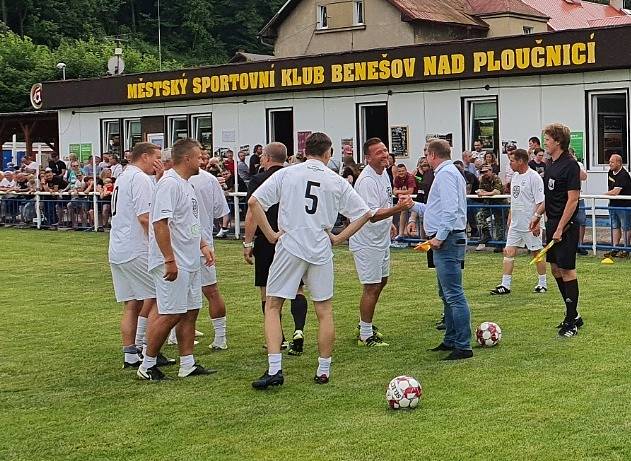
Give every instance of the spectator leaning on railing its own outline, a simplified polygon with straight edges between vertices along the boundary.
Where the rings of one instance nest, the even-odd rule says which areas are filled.
[[[631,200],[610,200],[609,206],[616,208],[609,210],[612,232],[612,245],[616,246],[629,246],[631,239],[631,221],[629,213],[631,210]],[[621,195],[626,196],[631,195],[631,177],[623,165],[621,156],[617,154],[612,154],[609,161],[610,169],[608,173],[608,191],[605,195],[616,196]],[[628,257],[628,252],[624,250],[612,250],[610,256]],[[624,234],[624,241],[622,245],[620,242]],[[629,210],[619,208],[630,208]]]
[[[393,193],[397,198],[400,196],[410,196],[417,193],[415,177],[407,171],[406,165],[402,163],[397,165],[396,171],[396,175],[394,178]],[[398,225],[398,237],[402,238],[406,235],[407,219],[408,210],[404,210],[400,213]],[[394,247],[398,246],[395,241]],[[402,246],[406,246],[404,243]]]
[[[501,209],[481,207],[476,216],[477,224],[480,234],[480,241],[476,250],[480,251],[484,249],[487,242],[493,238],[499,241],[503,235],[503,214]],[[481,167],[481,175],[479,181],[480,188],[476,191],[479,197],[484,198],[502,194],[503,188],[501,180],[493,171],[491,165],[485,164]],[[483,203],[488,204],[499,205],[505,202],[501,200],[483,199]],[[491,221],[494,221],[494,226],[491,225]],[[495,235],[492,235],[492,230],[494,230]]]

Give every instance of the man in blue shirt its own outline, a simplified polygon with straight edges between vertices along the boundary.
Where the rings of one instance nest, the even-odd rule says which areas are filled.
[[[424,228],[433,252],[433,259],[437,275],[439,296],[443,300],[446,330],[443,341],[431,351],[451,351],[445,360],[457,360],[473,357],[470,340],[471,334],[469,306],[462,285],[462,265],[465,256],[466,242],[466,213],[467,209],[466,196],[466,184],[463,176],[451,160],[451,149],[448,142],[434,139],[429,143],[426,159],[435,173],[434,179],[424,214]]]

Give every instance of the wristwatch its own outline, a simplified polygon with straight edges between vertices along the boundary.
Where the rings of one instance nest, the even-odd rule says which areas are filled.
[[[243,247],[246,248],[253,248],[254,246],[254,242],[246,243],[244,240],[243,245]]]

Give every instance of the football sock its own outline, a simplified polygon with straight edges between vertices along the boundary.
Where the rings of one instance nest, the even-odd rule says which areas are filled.
[[[137,325],[135,341],[136,345],[141,345],[145,343],[145,334],[147,326],[147,321],[148,321],[147,317],[138,316]]]
[[[138,355],[138,350],[135,345],[128,345],[130,346],[125,346],[123,347],[124,357],[124,361],[131,364],[136,363],[140,361],[140,357]]]
[[[187,370],[193,367],[195,364],[194,356],[192,354],[184,356],[180,356],[180,369],[183,370]]]
[[[329,377],[330,373],[331,357],[325,358],[319,357],[318,359],[319,365],[316,374],[319,377],[323,375],[327,377]]]
[[[512,279],[512,275],[509,275],[503,274],[502,279],[502,286],[509,289],[511,288]]]
[[[364,341],[368,338],[373,335],[373,331],[372,324],[371,322],[364,322],[360,320],[359,324],[360,326],[360,338],[363,342]]]
[[[226,340],[226,317],[215,318],[217,319],[212,319],[215,335],[214,339],[213,344],[220,345],[225,344]]]
[[[577,309],[579,294],[579,288],[577,279],[566,281],[565,284],[566,298],[565,296],[566,312],[566,320],[574,320],[578,315]]]
[[[295,299],[291,301],[291,313],[293,317],[295,325],[295,330],[304,330],[306,319],[308,304],[305,296],[301,294],[297,294]]]
[[[167,340],[173,344],[177,344],[177,336],[175,327],[173,327],[170,332]]]
[[[555,277],[560,293],[565,303],[566,295],[566,288],[565,283],[562,278],[557,278]]]
[[[265,313],[265,309],[266,301],[261,301],[261,306],[263,314]]]
[[[278,373],[282,368],[282,356],[281,352],[276,354],[268,354],[268,375],[272,376]]]
[[[538,276],[538,285],[547,288],[547,278],[546,274],[544,274]]]
[[[143,362],[140,366],[140,368],[144,371],[156,365],[157,359],[156,357],[151,357],[145,354],[144,357]]]

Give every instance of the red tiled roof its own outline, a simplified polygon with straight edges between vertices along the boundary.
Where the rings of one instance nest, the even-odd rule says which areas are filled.
[[[486,24],[471,15],[470,7],[467,0],[387,0],[400,11],[405,20],[414,21],[424,21],[445,23],[458,24],[469,26],[488,28]]]
[[[553,30],[558,30],[597,27],[608,25],[631,23],[631,17],[624,12],[605,4],[601,4],[584,1],[580,2],[569,2],[565,0],[521,0],[526,4],[540,11],[549,17],[548,27]]]
[[[470,7],[474,14],[479,15],[498,13],[511,13],[532,16],[545,19],[548,17],[538,10],[526,4],[521,0],[468,0]]]

